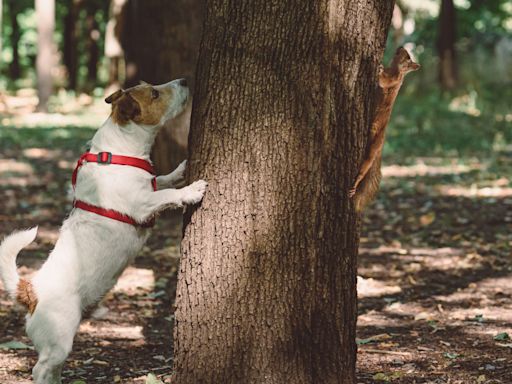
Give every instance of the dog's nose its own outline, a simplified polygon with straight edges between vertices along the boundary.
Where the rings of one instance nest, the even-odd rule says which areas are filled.
[[[178,80],[178,84],[181,86],[187,86],[187,80],[184,78],[182,78]]]

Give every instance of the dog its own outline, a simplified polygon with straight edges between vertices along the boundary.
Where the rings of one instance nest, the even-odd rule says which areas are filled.
[[[74,196],[74,208],[61,227],[58,241],[44,264],[30,281],[19,277],[16,265],[17,254],[36,238],[37,228],[16,232],[6,237],[0,246],[0,276],[9,295],[28,309],[26,330],[38,353],[38,361],[32,372],[36,384],[60,384],[62,367],[70,351],[84,310],[96,304],[115,284],[119,276],[141,249],[149,236],[149,228],[155,215],[162,210],[196,204],[202,200],[207,184],[203,179],[179,189],[175,188],[184,182],[185,162],[168,175],[155,177],[149,159],[150,151],[157,133],[163,123],[179,114],[184,108],[189,97],[186,79],[179,79],[155,87],[146,83],[124,90],[120,90],[106,98],[106,102],[112,104],[112,113],[92,138],[90,150],[81,157],[73,174]]]

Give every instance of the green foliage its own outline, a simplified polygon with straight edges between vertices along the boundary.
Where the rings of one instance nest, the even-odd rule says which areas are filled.
[[[0,86],[7,86],[14,88],[30,87],[35,85],[35,62],[37,51],[37,35],[35,10],[33,1],[23,0],[3,0],[3,19],[1,27],[2,49],[0,53]],[[78,69],[79,83],[84,83],[87,76],[87,69],[86,65],[88,56],[86,40],[86,24],[87,8],[93,9],[94,17],[98,24],[98,30],[100,37],[98,45],[100,55],[99,60],[100,65],[103,59],[104,45],[104,35],[109,16],[109,7],[110,1],[94,0],[89,0],[82,3],[76,26],[79,35],[78,44],[78,55],[79,65]],[[63,53],[64,43],[63,35],[65,27],[64,22],[73,1],[69,0],[55,0],[55,32],[54,39],[60,53]],[[9,74],[9,66],[13,58],[13,46],[12,41],[13,29],[11,25],[12,14],[14,14],[20,30],[20,39],[18,45],[21,73],[21,78],[11,78]],[[100,66],[99,70],[101,86],[106,80],[106,70]],[[65,79],[57,79],[57,83],[65,83]]]
[[[435,67],[435,58],[425,57],[420,71],[408,75],[395,105],[389,128],[384,154],[419,155],[423,156],[444,154],[463,155],[478,153],[485,153],[489,155],[495,151],[504,150],[512,141],[512,113],[508,104],[512,98],[512,86],[495,75],[494,71],[479,70],[475,63],[477,53],[461,57],[461,87],[452,93],[442,92],[437,85],[434,74],[431,69]]]

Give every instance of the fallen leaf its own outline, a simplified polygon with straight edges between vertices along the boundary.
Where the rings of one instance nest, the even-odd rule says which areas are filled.
[[[494,338],[494,340],[499,341],[505,341],[510,340],[510,337],[508,333],[504,332],[497,334]]]
[[[17,341],[11,341],[9,342],[8,342],[0,344],[0,349],[14,350],[18,350],[29,349],[31,350],[35,348],[24,343]]]

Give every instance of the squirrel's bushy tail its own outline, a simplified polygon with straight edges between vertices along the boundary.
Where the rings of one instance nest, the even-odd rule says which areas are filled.
[[[354,205],[357,212],[361,212],[369,203],[373,201],[379,189],[380,182],[382,178],[381,169],[381,155],[379,154],[368,171],[368,172],[358,187],[355,195],[354,196]]]
[[[6,290],[13,299],[24,305],[32,312],[35,308],[37,301],[30,282],[19,277],[17,270],[16,259],[19,252],[25,247],[35,240],[37,233],[37,226],[31,229],[15,232],[5,238],[0,245],[0,277]]]

